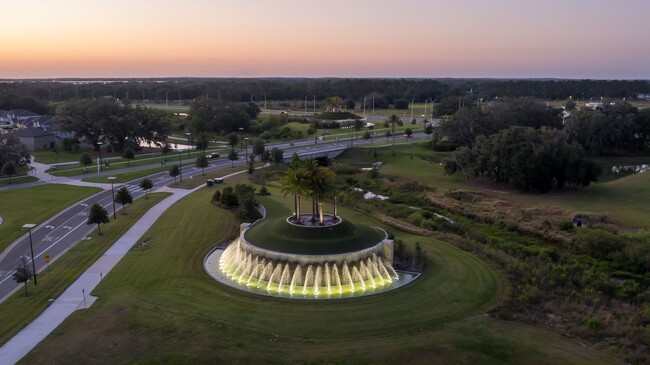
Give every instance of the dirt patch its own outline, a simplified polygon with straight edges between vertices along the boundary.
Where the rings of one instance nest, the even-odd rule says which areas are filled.
[[[573,211],[561,208],[549,206],[542,206],[526,207],[521,204],[500,196],[481,192],[457,190],[448,192],[443,196],[438,196],[431,193],[425,193],[425,200],[431,205],[441,209],[487,223],[500,225],[508,229],[554,241],[566,243],[570,241],[569,233],[556,228],[569,224],[577,213]],[[600,216],[596,221],[607,220]]]

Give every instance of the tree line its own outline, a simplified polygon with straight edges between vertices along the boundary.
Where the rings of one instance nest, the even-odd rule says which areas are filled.
[[[601,172],[599,167],[587,157],[603,155],[638,155],[650,150],[650,111],[638,109],[627,103],[604,104],[603,108],[574,110],[567,116],[561,109],[548,107],[527,99],[512,99],[490,106],[474,106],[462,107],[440,124],[439,133],[434,136],[434,146],[458,148],[445,166],[448,173],[459,173],[468,177],[487,177],[496,182],[507,182],[522,191],[547,192],[553,187],[561,189],[566,186],[587,186],[598,179]]]
[[[44,102],[55,102],[111,96],[115,99],[179,103],[191,100],[213,98],[221,101],[240,102],[270,100],[298,100],[311,99],[323,100],[334,95],[361,103],[365,97],[368,108],[374,100],[375,107],[385,108],[399,100],[422,102],[429,99],[440,100],[446,97],[472,95],[477,99],[492,99],[496,97],[526,97],[558,100],[571,97],[586,100],[599,97],[618,98],[633,98],[640,93],[645,94],[650,93],[650,82],[641,80],[538,80],[464,79],[379,79],[327,78],[310,79],[302,78],[163,78],[159,79],[116,79],[93,82],[88,80],[26,81],[4,83],[0,84],[0,109],[10,109],[29,105],[29,98]]]

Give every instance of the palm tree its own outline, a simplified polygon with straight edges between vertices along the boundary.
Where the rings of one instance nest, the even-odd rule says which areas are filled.
[[[403,124],[401,120],[397,115],[393,114],[388,118],[387,122],[390,124],[391,124],[391,132],[393,136],[393,142],[395,142],[395,135],[394,131],[395,127],[395,124],[401,125]]]
[[[315,197],[317,203],[319,218],[319,224],[324,225],[323,211],[322,207],[323,201],[323,197],[327,196],[333,191],[335,187],[334,183],[335,179],[335,175],[333,171],[327,168],[319,167],[315,175],[312,179],[312,184],[311,189],[312,193]]]
[[[294,167],[289,167],[286,174],[280,179],[281,189],[285,194],[285,196],[290,193],[294,195],[294,219],[297,224],[301,224],[300,217],[300,196],[307,190],[308,180],[303,169]]]
[[[304,172],[308,179],[309,186],[308,187],[308,191],[312,198],[312,216],[311,221],[316,222],[317,201],[317,196],[314,191],[315,181],[317,177],[319,168],[318,162],[314,158],[310,158],[305,160],[301,163],[300,167]]]

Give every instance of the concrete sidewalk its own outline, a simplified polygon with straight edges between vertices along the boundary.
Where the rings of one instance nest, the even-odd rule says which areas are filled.
[[[173,193],[169,197],[157,204],[146,213],[112,246],[90,267],[60,296],[37,318],[0,348],[0,365],[15,364],[51,333],[71,314],[76,310],[86,308],[92,304],[96,298],[88,296],[100,282],[117,264],[163,213],[167,209],[179,200],[201,187],[192,190],[172,189],[165,187],[159,190]]]

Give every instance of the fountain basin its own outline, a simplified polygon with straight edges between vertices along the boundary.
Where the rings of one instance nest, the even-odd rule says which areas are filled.
[[[252,225],[242,224],[240,236],[221,252],[216,251],[206,259],[206,269],[213,277],[234,287],[273,296],[318,299],[357,296],[388,290],[400,281],[400,277],[392,267],[393,241],[388,239],[385,231],[375,227],[359,227],[349,222],[341,221],[335,225],[319,227],[290,224],[283,219],[263,219]]]

